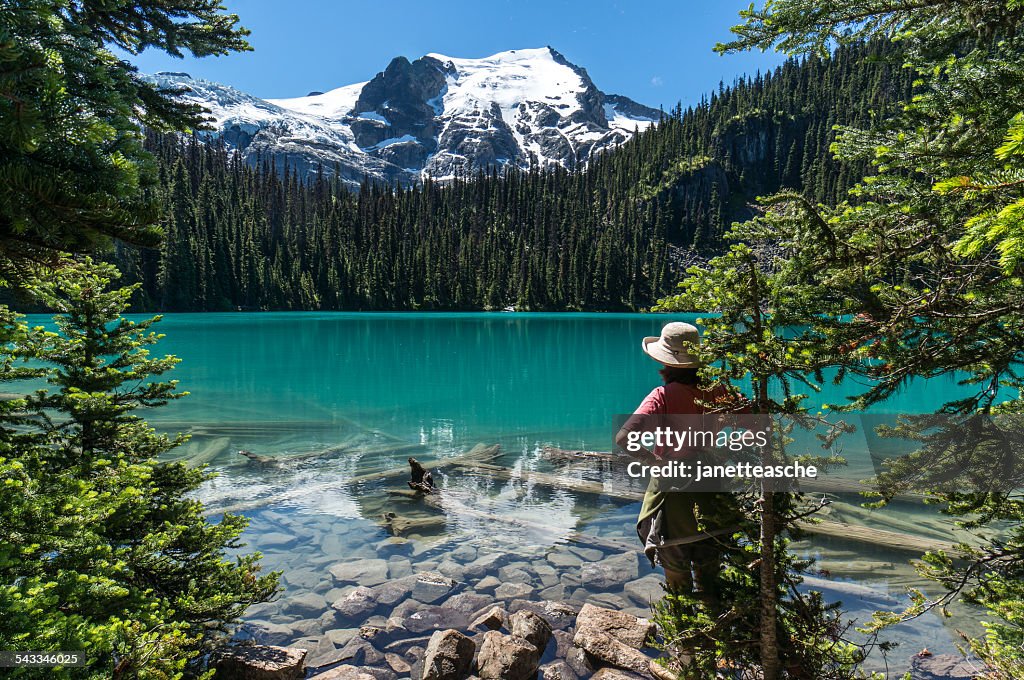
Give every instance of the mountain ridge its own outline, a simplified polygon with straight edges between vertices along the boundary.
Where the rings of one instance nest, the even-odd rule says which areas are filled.
[[[430,178],[443,181],[481,169],[511,165],[522,168],[533,166],[573,169],[585,163],[595,154],[613,148],[659,120],[661,112],[620,95],[606,94],[596,87],[585,69],[572,63],[551,47],[503,51],[477,60],[430,53],[413,61],[399,55],[370,80],[299,97],[261,99],[230,86],[176,72],[161,72],[147,78],[185,100],[202,105],[210,111],[208,138],[221,139],[250,162],[268,158],[278,165],[286,162],[303,174],[337,171],[342,182],[356,187],[366,177],[404,186]]]

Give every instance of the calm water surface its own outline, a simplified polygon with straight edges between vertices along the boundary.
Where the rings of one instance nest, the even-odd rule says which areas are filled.
[[[523,582],[518,597],[596,602],[645,614],[647,598],[657,593],[657,575],[640,559],[634,586],[588,590],[579,577],[580,563],[616,554],[614,542],[633,545],[637,503],[575,492],[526,479],[529,470],[600,481],[600,471],[586,464],[554,466],[542,453],[543,446],[609,451],[614,414],[630,412],[658,382],[657,365],[640,352],[640,340],[671,320],[694,320],[688,315],[239,313],[167,315],[158,328],[168,336],[157,349],[183,359],[174,376],[191,395],[162,409],[151,419],[161,427],[192,432],[193,442],[172,455],[205,463],[222,473],[201,492],[211,509],[234,509],[252,516],[248,542],[265,553],[268,568],[285,570],[283,600],[249,612],[275,643],[302,642],[324,654],[344,643],[346,632],[359,624],[318,615],[359,582],[370,585],[427,569],[443,571],[470,584],[465,591],[493,595],[495,586],[477,589],[476,583],[505,565],[504,579]],[[890,553],[862,543],[815,538],[796,547],[819,557],[829,579],[814,583],[859,616],[900,604],[906,585],[922,585],[907,565],[910,553]],[[458,456],[478,444],[500,444],[501,456],[491,462],[513,470],[503,478],[464,468],[441,468],[439,484],[446,488],[446,508],[430,510],[399,494],[404,477],[373,478],[372,474],[403,468],[409,454],[427,462]],[[954,625],[972,629],[972,614],[949,623],[931,615],[900,627],[892,636],[902,643],[896,666],[923,646],[940,652],[955,650]],[[952,531],[913,503],[887,510],[876,525],[949,540]],[[884,408],[892,413],[932,410],[957,392],[954,381],[914,384]],[[332,576],[330,567],[342,561],[385,559],[387,572]],[[876,521],[850,497],[832,510],[844,520],[872,524]],[[855,472],[868,470],[862,440],[853,437],[845,450]],[[389,511],[413,522],[397,540],[385,528],[381,515]],[[838,403],[852,385],[815,395],[810,403]],[[602,537],[598,547],[566,541],[573,532]],[[502,556],[483,572],[473,566],[494,553]],[[239,454],[240,449],[265,457],[257,464]]]

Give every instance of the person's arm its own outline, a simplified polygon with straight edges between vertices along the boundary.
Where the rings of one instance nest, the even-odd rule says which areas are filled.
[[[655,463],[660,462],[660,458],[651,451],[641,445],[637,451],[632,451],[627,448],[630,432],[643,431],[651,416],[664,412],[664,389],[659,387],[654,390],[644,399],[631,417],[621,427],[615,437],[615,443],[618,448],[641,461],[647,463]]]

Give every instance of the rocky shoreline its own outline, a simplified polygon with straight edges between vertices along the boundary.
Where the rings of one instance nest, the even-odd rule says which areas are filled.
[[[364,624],[342,648],[327,654],[294,646],[242,645],[229,648],[213,661],[218,677],[230,680],[290,680],[307,677],[323,680],[396,680],[401,677],[429,680],[528,680],[537,676],[550,680],[575,680],[590,677],[606,680],[673,677],[654,664],[654,652],[647,645],[653,640],[654,626],[648,619],[589,604],[579,607],[567,602],[512,600],[506,607],[492,602],[469,614],[482,600],[464,593],[441,605],[412,611],[396,609],[383,626]],[[418,583],[425,578],[432,588],[435,574],[413,576]]]

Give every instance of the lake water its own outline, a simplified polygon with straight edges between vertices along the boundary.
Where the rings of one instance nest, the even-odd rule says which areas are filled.
[[[366,622],[385,625],[393,607],[416,608],[398,592],[396,602],[341,617],[328,604],[350,594],[357,585],[373,586],[424,571],[438,571],[459,580],[457,606],[467,612],[487,598],[588,601],[647,615],[649,598],[658,596],[658,574],[639,556],[626,582],[596,588],[580,579],[583,565],[611,558],[612,577],[635,545],[636,501],[573,491],[537,474],[561,474],[567,479],[601,481],[600,470],[586,463],[551,462],[543,448],[610,450],[614,414],[630,412],[659,381],[656,364],[640,352],[640,340],[671,320],[693,320],[688,315],[566,314],[454,314],[240,313],[168,315],[158,328],[168,336],[156,349],[183,359],[174,376],[191,395],[152,414],[159,427],[192,432],[193,442],[171,455],[207,463],[222,474],[201,492],[212,512],[230,508],[251,516],[248,545],[263,552],[268,569],[283,569],[285,590],[280,602],[254,607],[248,615],[259,638],[279,644],[302,644],[326,660]],[[795,547],[819,557],[827,578],[812,582],[861,619],[874,609],[898,607],[907,585],[925,586],[907,565],[912,554],[839,539],[811,538]],[[503,468],[500,475],[473,467],[440,466],[437,483],[445,489],[443,508],[431,508],[400,494],[407,476],[387,476],[387,471],[405,469],[407,456],[433,462],[460,456],[479,444],[501,446],[498,457],[485,461]],[[955,650],[955,627],[975,631],[974,615],[961,609],[951,622],[930,614],[891,633],[903,645],[891,657],[892,667],[905,669],[907,657],[924,647],[940,652]],[[842,498],[829,512],[848,521],[913,531],[923,536],[950,540],[953,533],[930,512],[908,502],[874,515],[857,508],[857,498]],[[914,384],[884,408],[895,413],[932,410],[957,391],[953,380]],[[837,403],[843,395],[831,388],[810,403]],[[398,538],[386,526],[385,513],[394,513],[401,525]],[[856,441],[846,453],[857,460]],[[423,602],[434,596],[414,593]]]

